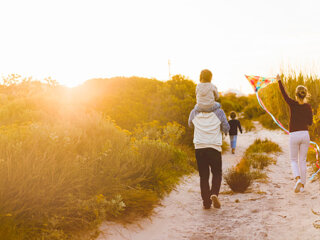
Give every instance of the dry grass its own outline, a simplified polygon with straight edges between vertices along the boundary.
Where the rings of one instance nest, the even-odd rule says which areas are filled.
[[[249,173],[244,172],[240,172],[235,169],[236,168],[230,168],[224,176],[224,178],[226,182],[233,192],[235,192],[244,193],[250,185],[251,183],[251,177]]]

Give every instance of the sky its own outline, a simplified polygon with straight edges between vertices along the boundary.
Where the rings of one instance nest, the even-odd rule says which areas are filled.
[[[155,78],[159,80],[169,80],[168,60],[170,60],[170,74],[182,74],[198,83],[200,71],[208,68],[213,74],[213,82],[221,92],[234,88],[248,94],[253,92],[244,75],[274,76],[278,72],[290,69],[301,70],[306,73],[320,74],[320,1],[314,0],[153,0],[58,0],[52,1],[44,0],[34,1],[0,0],[0,76],[15,73],[40,79],[50,76],[61,84],[72,87],[80,84],[91,78],[105,78],[119,76],[137,76]]]

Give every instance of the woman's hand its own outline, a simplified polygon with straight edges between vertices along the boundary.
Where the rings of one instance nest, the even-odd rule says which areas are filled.
[[[281,80],[280,76],[281,75],[277,74],[276,79],[278,82]]]

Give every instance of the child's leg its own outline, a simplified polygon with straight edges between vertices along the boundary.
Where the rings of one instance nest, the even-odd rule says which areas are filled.
[[[235,149],[236,147],[237,135],[230,135],[230,144],[232,149]]]

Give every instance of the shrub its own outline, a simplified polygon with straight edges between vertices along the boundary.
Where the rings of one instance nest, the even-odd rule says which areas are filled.
[[[69,239],[73,235],[96,227],[102,220],[120,218],[126,213],[142,216],[148,215],[161,196],[171,191],[182,175],[190,172],[194,169],[189,165],[189,159],[185,152],[174,146],[159,140],[144,139],[132,141],[128,132],[122,130],[111,122],[94,113],[76,112],[74,117],[68,115],[65,119],[57,120],[55,124],[33,123],[22,125],[8,125],[0,128],[0,206],[0,236],[7,240],[16,239]]]
[[[243,158],[242,157],[240,161],[236,166],[236,170],[240,172],[249,172],[250,170],[250,162],[246,159],[248,158],[244,157]]]
[[[279,128],[278,126],[273,120],[266,112],[265,114],[261,115],[258,119],[259,121],[262,125],[264,127],[271,130],[274,130]]]
[[[265,179],[267,179],[268,178],[266,173],[263,172],[259,170],[252,170],[254,171],[250,171],[250,175],[252,180]]]
[[[247,154],[245,157],[249,164],[252,168],[256,168],[261,170],[270,165],[271,164],[275,164],[276,162],[276,160],[271,157],[264,154],[258,153],[249,153],[251,154]]]
[[[261,109],[261,107],[257,104],[259,103],[252,103],[248,105],[244,110],[244,117],[247,119],[252,119],[257,118],[261,115],[265,113],[263,109]]]
[[[243,119],[239,119],[242,127],[245,132],[247,132],[252,131],[256,129],[254,125],[252,120],[241,118]]]
[[[229,144],[224,140],[223,140],[222,144],[221,148],[222,146],[222,154],[229,150]]]
[[[255,140],[253,144],[251,144],[245,153],[247,155],[251,153],[259,153],[263,152],[268,153],[275,153],[282,152],[282,151],[281,147],[277,144],[266,138],[265,140],[257,139]]]
[[[232,191],[241,193],[245,192],[250,185],[251,183],[251,177],[249,173],[247,172],[238,171],[234,168],[232,168],[228,170],[224,177],[228,185],[231,189]]]

